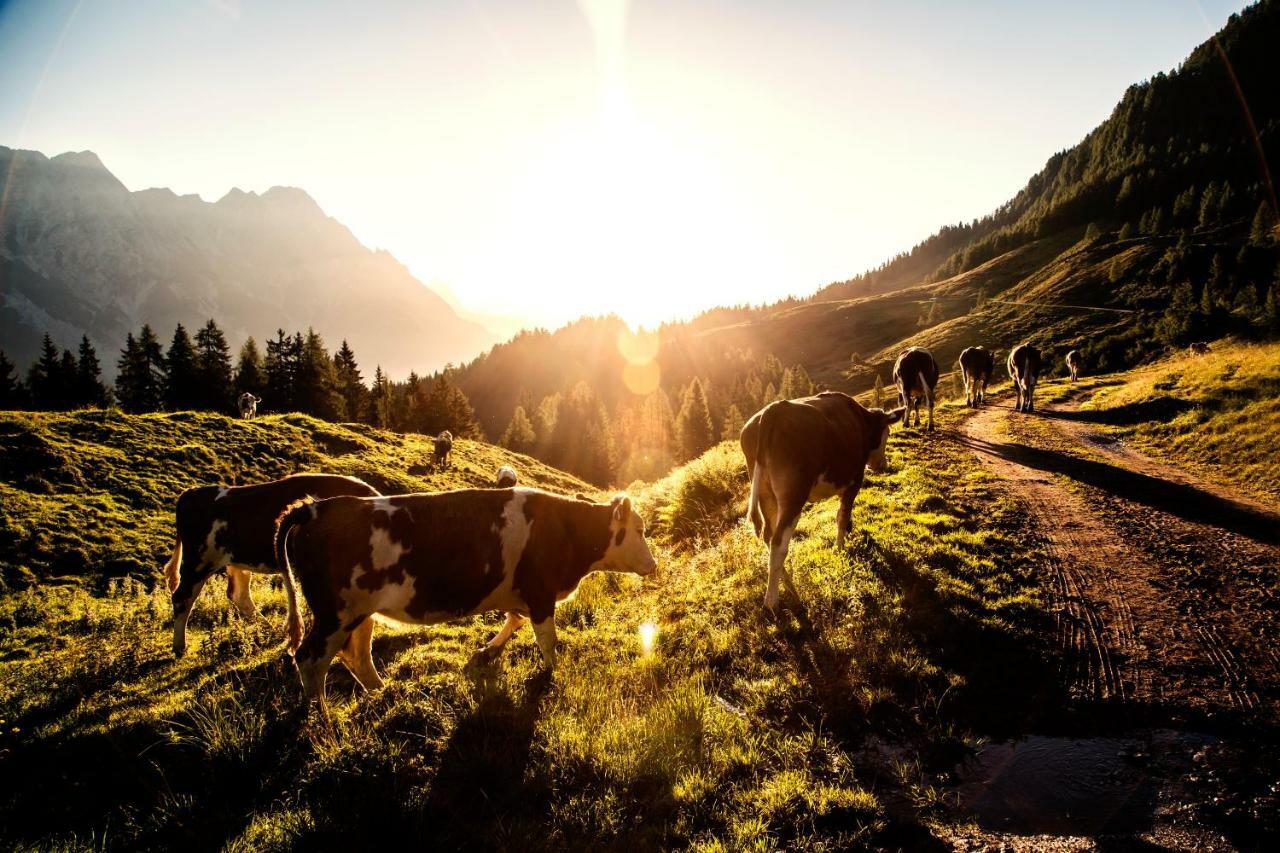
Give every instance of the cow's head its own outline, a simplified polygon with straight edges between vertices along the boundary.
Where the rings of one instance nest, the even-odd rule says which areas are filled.
[[[650,575],[657,569],[657,563],[651,552],[645,537],[643,520],[633,508],[631,499],[625,495],[619,495],[612,500],[609,527],[610,538],[606,551],[600,562],[605,570],[609,571],[633,573],[642,576]]]
[[[876,442],[867,457],[866,467],[875,473],[883,473],[886,468],[886,453],[889,431],[892,424],[900,422],[906,412],[906,407],[900,407],[887,412],[876,409],[870,411],[874,417],[872,423],[872,434]]]

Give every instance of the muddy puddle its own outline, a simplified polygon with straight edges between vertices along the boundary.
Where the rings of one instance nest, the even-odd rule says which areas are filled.
[[[1119,737],[1074,738],[1033,735],[1020,740],[989,743],[959,769],[955,791],[961,811],[989,830],[1019,834],[1088,835],[1135,832],[1147,828],[1162,817],[1173,817],[1187,801],[1186,783],[1196,778],[1197,766],[1218,741],[1212,736],[1158,729]]]

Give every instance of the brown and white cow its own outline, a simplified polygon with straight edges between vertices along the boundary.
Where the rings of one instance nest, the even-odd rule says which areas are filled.
[[[495,610],[506,611],[506,624],[473,658],[473,662],[494,661],[514,632],[528,619],[548,669],[553,669],[556,657],[555,605],[573,595],[584,576],[597,571],[628,572],[646,576],[657,568],[645,538],[643,522],[625,495],[603,505],[526,488],[465,490],[371,498],[341,498],[297,504],[280,518],[276,536],[277,560],[295,577],[312,612],[314,623],[294,655],[307,699],[318,698],[325,719],[324,682],[333,657],[337,654],[364,688],[373,690],[383,684],[370,657],[374,614],[414,624],[432,624]],[[294,609],[289,623],[300,631],[301,619]]]
[[[1034,345],[1024,343],[1017,346],[1011,351],[1007,361],[1007,370],[1016,391],[1015,411],[1030,412],[1034,411],[1033,396],[1041,368],[1042,360],[1040,352]]]
[[[448,466],[453,444],[453,437],[450,431],[444,430],[438,435],[434,441],[433,452],[433,463],[436,468],[443,468]]]
[[[939,376],[939,368],[931,353],[924,348],[913,346],[904,351],[897,359],[893,369],[892,378],[899,391],[900,403],[910,412],[914,401],[915,426],[919,428],[920,420],[919,408],[921,400],[927,401],[928,411],[928,431],[934,431],[933,415],[935,398],[935,390]]]
[[[518,477],[516,471],[511,466],[503,465],[496,471],[495,484],[497,488],[514,488],[518,483]]]
[[[1073,349],[1066,354],[1065,362],[1070,374],[1070,380],[1073,384],[1078,378],[1082,358],[1078,350]]]
[[[1199,341],[1191,343],[1188,348],[1188,354],[1192,356],[1200,356],[1208,354],[1210,350],[1210,346],[1208,342]]]
[[[305,497],[325,498],[341,495],[373,496],[379,493],[366,483],[351,477],[323,474],[297,474],[267,483],[234,487],[208,485],[185,490],[176,503],[176,530],[174,550],[165,570],[173,608],[173,649],[176,656],[184,655],[186,644],[185,630],[193,605],[209,577],[225,568],[228,581],[227,596],[247,618],[256,615],[249,584],[251,572],[278,573],[274,547],[275,521],[288,506]]]
[[[985,392],[994,370],[994,353],[981,346],[970,346],[961,352],[958,361],[965,388],[967,406],[976,407],[985,403]]]
[[[740,442],[752,480],[748,514],[758,535],[770,545],[770,563],[765,605],[771,611],[777,607],[779,580],[786,574],[784,563],[797,521],[806,503],[840,494],[841,500],[837,518],[837,547],[842,548],[851,525],[851,508],[864,480],[864,469],[883,472],[890,425],[903,419],[905,407],[888,412],[865,408],[846,393],[827,391],[811,397],[771,403],[748,420],[741,433]]]
[[[238,399],[238,407],[241,419],[251,419],[256,417],[258,404],[261,403],[262,399],[249,392],[243,392]]]

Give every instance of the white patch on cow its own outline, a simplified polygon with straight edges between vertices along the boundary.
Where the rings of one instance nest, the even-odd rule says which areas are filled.
[[[411,547],[392,539],[390,528],[375,527],[370,538],[371,558],[372,567],[374,571],[382,571],[398,563],[403,555],[409,551]]]
[[[832,497],[838,493],[840,489],[837,485],[827,480],[824,475],[817,480],[811,488],[808,499],[810,501],[817,501],[826,499]]]
[[[642,576],[647,576],[656,570],[657,564],[643,535],[643,523],[633,511],[629,518],[611,520],[609,531],[609,543],[603,557],[589,567],[590,571],[608,571],[632,573]],[[626,532],[620,545],[616,542],[618,531],[625,528]],[[576,593],[576,589],[557,601],[570,600]]]
[[[206,538],[201,558],[202,563],[210,567],[210,571],[215,571],[224,567],[231,561],[231,557],[216,541],[218,534],[228,526],[228,521],[220,519],[214,521]]]
[[[529,494],[529,489],[516,488],[511,499],[504,504],[501,528],[495,523],[491,531],[500,538],[502,557],[502,577],[499,583],[472,612],[479,613],[497,609],[521,612],[527,611],[527,605],[514,589],[515,572],[530,538],[533,524],[524,514],[524,505]],[[485,572],[493,571],[493,567],[485,565]]]
[[[395,513],[398,509],[392,502],[389,497],[377,497],[373,502],[374,512],[383,511],[389,516]]]
[[[228,494],[229,488],[223,487],[219,488],[216,496],[214,501],[220,500]]]

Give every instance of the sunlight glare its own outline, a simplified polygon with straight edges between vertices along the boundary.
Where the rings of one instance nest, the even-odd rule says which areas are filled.
[[[646,621],[639,626],[639,639],[642,656],[647,657],[651,656],[654,652],[658,630],[658,625],[652,621]]]

